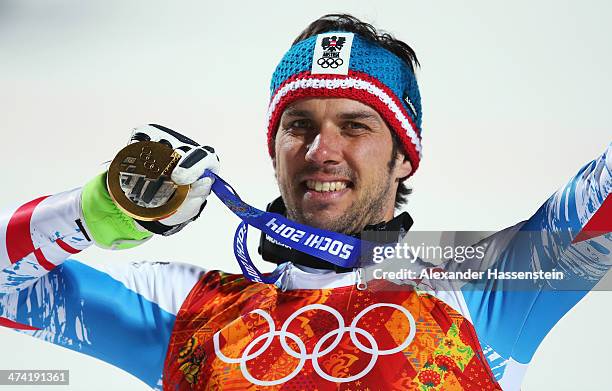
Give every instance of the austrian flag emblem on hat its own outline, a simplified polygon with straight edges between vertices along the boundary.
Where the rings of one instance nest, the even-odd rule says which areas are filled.
[[[319,34],[315,45],[312,63],[311,74],[336,74],[347,75],[349,70],[350,56],[353,37],[353,33],[333,33],[331,34]]]

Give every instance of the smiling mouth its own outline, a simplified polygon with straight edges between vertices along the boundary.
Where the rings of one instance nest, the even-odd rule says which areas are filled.
[[[351,186],[351,182],[341,181],[325,181],[307,180],[305,183],[307,190],[313,191],[321,193],[334,192],[341,191]]]

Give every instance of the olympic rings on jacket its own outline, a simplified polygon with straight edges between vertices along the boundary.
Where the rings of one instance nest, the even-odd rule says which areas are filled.
[[[280,330],[276,330],[274,320],[266,311],[259,309],[252,310],[249,314],[257,314],[266,320],[270,331],[257,337],[247,345],[240,358],[230,358],[221,352],[219,338],[220,330],[213,335],[213,343],[215,352],[218,358],[228,364],[239,364],[243,376],[253,384],[261,386],[272,386],[281,384],[290,380],[300,372],[307,360],[311,360],[315,372],[321,377],[329,381],[339,383],[351,382],[361,378],[369,373],[376,363],[379,356],[390,355],[400,352],[407,348],[414,339],[416,332],[416,322],[411,313],[405,308],[399,305],[391,303],[377,303],[364,308],[353,320],[350,325],[346,328],[342,315],[335,309],[329,306],[321,304],[311,304],[297,310],[286,319]],[[380,307],[389,307],[402,312],[409,322],[410,328],[408,335],[403,342],[394,348],[384,350],[380,350],[377,342],[371,333],[357,326],[358,321],[371,310]],[[339,345],[343,336],[348,331],[352,342],[359,350],[372,355],[368,365],[359,373],[346,377],[336,377],[325,373],[318,362],[319,358],[329,353]],[[279,337],[281,346],[287,354],[300,361],[292,372],[282,378],[274,380],[260,380],[252,376],[247,367],[247,362],[256,358],[267,350],[276,336]],[[320,310],[328,312],[334,316],[338,323],[338,328],[330,331],[320,338],[314,347],[312,352],[308,354],[306,346],[299,336],[287,330],[292,321],[301,314],[311,310]],[[356,338],[358,333],[369,342],[370,347],[365,346]],[[287,337],[297,345],[298,351],[294,350],[287,342]],[[333,342],[326,348],[321,350],[326,341],[335,336]],[[252,353],[253,348],[265,340],[259,349]]]

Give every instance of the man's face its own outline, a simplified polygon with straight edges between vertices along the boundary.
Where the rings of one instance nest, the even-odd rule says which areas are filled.
[[[275,140],[275,156],[273,160],[277,180],[290,219],[311,226],[344,233],[357,233],[367,225],[389,220],[393,217],[395,195],[400,178],[407,176],[411,171],[410,162],[401,154],[392,157],[393,143],[390,130],[385,122],[375,110],[355,100],[336,98],[310,98],[298,101],[288,106],[282,114]]]

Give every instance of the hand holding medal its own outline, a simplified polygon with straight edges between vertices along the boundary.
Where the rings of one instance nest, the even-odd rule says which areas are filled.
[[[206,169],[216,173],[219,169],[219,160],[212,147],[203,146],[177,132],[159,125],[152,124],[134,129],[130,144],[120,151],[113,160],[108,170],[107,185],[111,198],[123,212],[137,220],[141,226],[152,232],[167,235],[177,232],[189,222],[195,220],[199,215],[205,204],[213,182],[212,178],[199,178]]]

